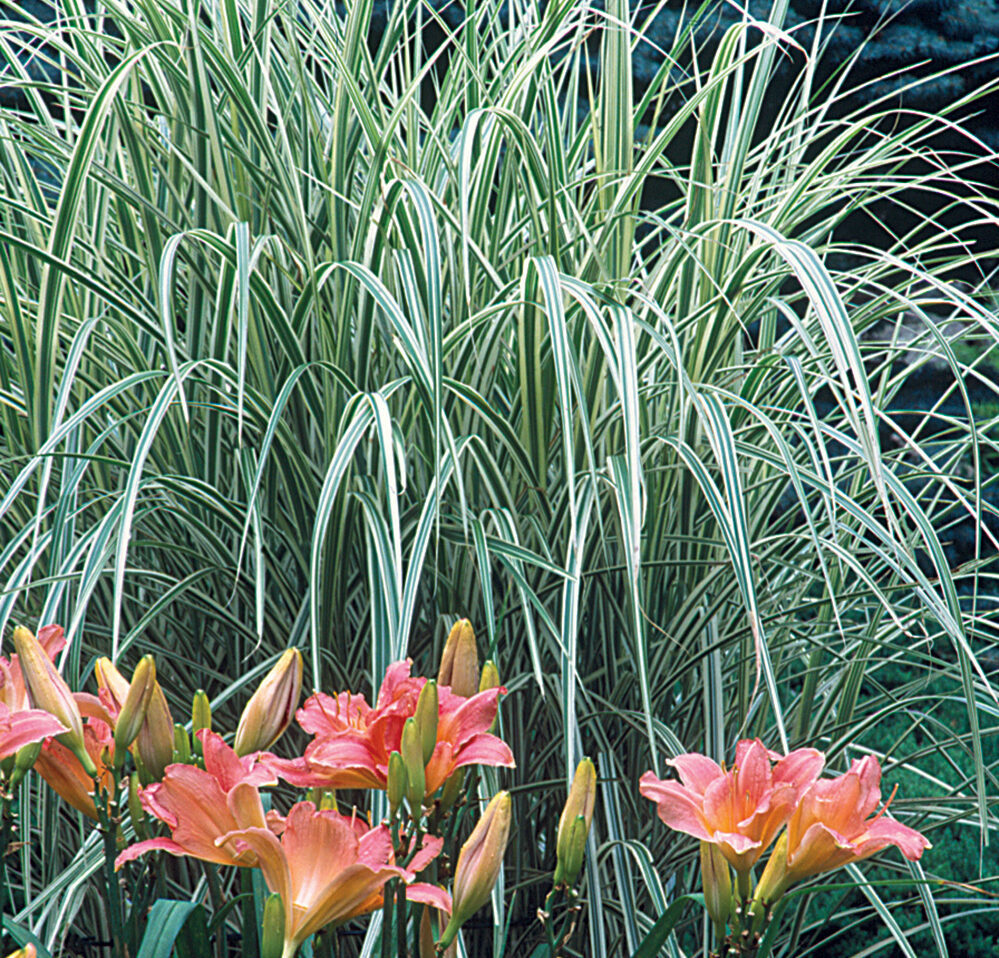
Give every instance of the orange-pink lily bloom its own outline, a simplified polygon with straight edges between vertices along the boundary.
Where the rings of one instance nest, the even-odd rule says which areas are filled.
[[[864,859],[894,844],[908,860],[918,860],[930,843],[921,833],[886,816],[888,803],[871,818],[881,801],[881,766],[872,754],[854,761],[849,771],[835,778],[816,781],[806,793],[788,823],[786,879],[784,885]]]
[[[783,757],[769,750],[757,739],[740,741],[737,745],[735,765],[728,771],[706,756],[695,753],[682,754],[666,763],[679,772],[680,782],[659,780],[652,772],[645,773],[640,780],[641,794],[657,803],[659,817],[670,827],[704,841],[715,843],[735,871],[745,875],[771,843],[797,807],[801,797],[822,771],[824,754],[812,748],[799,749]]]
[[[39,742],[47,737],[60,734],[66,730],[60,722],[44,710],[26,709],[13,711],[4,703],[0,701],[0,761],[14,754],[23,746]]]
[[[390,832],[385,826],[358,829],[359,819],[344,816],[333,810],[317,810],[312,802],[298,802],[289,811],[280,839],[272,830],[261,827],[244,828],[223,836],[223,840],[244,843],[255,855],[269,889],[280,894],[285,911],[283,958],[292,958],[305,940],[324,927],[338,925],[354,917],[373,911],[383,903],[383,885],[395,876],[408,883],[440,851],[442,839],[428,837],[407,870],[395,865]],[[410,885],[406,895],[413,900],[439,905],[441,891],[430,886]]]
[[[407,660],[392,664],[387,671],[374,708],[368,705],[363,695],[343,692],[335,696],[315,692],[296,714],[301,728],[315,736],[302,758],[289,761],[274,760],[272,767],[289,783],[302,787],[386,789],[390,754],[401,749],[402,733],[406,720],[414,715],[426,678],[410,676],[411,662]],[[499,697],[506,689],[492,688],[465,699],[443,686],[438,688],[438,719],[435,746],[426,766],[426,796],[433,795],[457,768],[475,764],[512,767],[516,764],[509,746],[489,731],[496,717]]]
[[[91,776],[83,767],[78,757],[67,747],[54,739],[46,739],[33,767],[54,791],[69,805],[95,821],[100,820],[93,796],[98,789],[109,790],[113,788],[114,778],[112,770],[114,751],[113,732],[110,724],[98,718],[86,717],[83,723],[83,740],[86,751],[97,771],[97,778]]]
[[[167,766],[161,782],[150,784],[140,791],[140,800],[145,811],[171,827],[171,838],[154,838],[132,845],[117,857],[116,868],[150,851],[162,850],[178,856],[187,856],[221,864],[253,867],[257,864],[256,856],[243,843],[224,837],[241,829],[253,826],[264,828],[280,827],[274,816],[265,816],[257,790],[258,786],[277,784],[273,775],[258,759],[257,753],[239,758],[217,733],[203,729],[198,735],[203,747],[205,769],[180,763]]]

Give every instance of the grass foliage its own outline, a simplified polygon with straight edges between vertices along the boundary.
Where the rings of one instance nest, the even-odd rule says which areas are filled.
[[[63,672],[80,688],[97,653],[130,662],[153,650],[177,716],[202,686],[225,723],[286,643],[306,650],[316,687],[362,687],[407,653],[431,671],[453,617],[467,614],[510,688],[502,723],[521,766],[512,774],[518,834],[488,937],[496,955],[526,955],[553,862],[553,835],[567,776],[585,752],[602,776],[577,950],[583,955],[631,955],[668,900],[695,886],[694,845],[669,834],[637,791],[638,775],[683,749],[729,757],[736,737],[758,734],[774,747],[818,745],[839,769],[862,748],[875,748],[904,789],[895,812],[940,843],[919,868],[890,867],[906,888],[867,887],[853,906],[870,931],[850,954],[915,954],[892,910],[914,902],[932,951],[946,956],[948,929],[965,911],[994,924],[991,898],[929,882],[952,852],[942,833],[964,835],[957,880],[990,876],[995,830],[997,695],[987,676],[995,530],[981,458],[996,442],[970,415],[969,384],[992,390],[954,340],[997,341],[999,320],[978,285],[953,281],[986,268],[962,230],[996,224],[996,204],[961,181],[982,150],[970,138],[942,157],[932,138],[975,103],[897,123],[892,99],[848,112],[849,63],[819,80],[824,29],[807,50],[780,28],[787,3],[777,0],[770,25],[739,23],[706,52],[681,31],[649,86],[633,89],[630,66],[645,19],[622,1],[471,0],[460,23],[412,0],[396,2],[375,32],[373,0],[132,0],[62,0],[59,20],[0,25],[0,54],[23,102],[0,117],[0,621],[5,642],[14,621],[63,621],[70,639]],[[23,789],[22,921],[50,944],[103,935],[102,903],[85,889],[101,858],[66,811]],[[962,226],[920,214],[909,232],[842,231],[923,196],[962,212]],[[779,955],[823,954],[823,898],[800,895]],[[889,415],[911,377],[940,357],[953,372],[927,412]],[[951,529],[972,521],[975,558],[953,569],[944,549]],[[701,925],[694,919],[668,946],[688,954]],[[20,65],[24,48],[58,80],[43,81]],[[967,416],[940,412],[945,399],[959,400]],[[937,700],[960,704],[938,722]]]

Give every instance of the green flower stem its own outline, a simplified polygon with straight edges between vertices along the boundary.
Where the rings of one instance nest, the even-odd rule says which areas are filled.
[[[2,790],[0,794],[0,915],[14,914],[13,896],[9,883],[7,867],[7,858],[9,849],[15,833],[13,813],[13,794]],[[6,935],[0,926],[0,943],[5,941]]]
[[[99,829],[102,836],[104,851],[104,865],[103,869],[113,958],[128,958],[128,950],[126,946],[125,924],[121,891],[114,865],[118,850],[117,838],[119,833],[117,801],[119,782],[117,770],[112,769],[112,782],[110,791],[102,789],[95,797],[95,804],[99,818]]]

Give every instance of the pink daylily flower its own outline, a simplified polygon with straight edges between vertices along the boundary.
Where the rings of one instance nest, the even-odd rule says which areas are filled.
[[[853,762],[849,771],[835,778],[816,781],[806,793],[788,823],[787,862],[784,886],[868,857],[894,844],[908,860],[918,860],[925,849],[931,847],[926,837],[914,829],[885,816],[889,802],[871,818],[881,801],[881,767],[875,756],[869,755]]]
[[[23,746],[39,742],[48,737],[67,731],[61,723],[46,711],[33,709],[22,709],[14,712],[4,703],[0,701],[0,761],[14,754]]]
[[[302,787],[349,788],[386,788],[389,755],[401,747],[402,730],[407,719],[414,715],[426,678],[410,676],[411,662],[407,660],[389,666],[374,708],[368,705],[363,695],[343,691],[335,696],[315,692],[298,712],[296,718],[303,729],[315,736],[302,758],[288,761],[274,760],[270,766],[289,783]],[[496,687],[467,698],[454,694],[448,687],[438,687],[439,713],[436,745],[426,768],[426,796],[432,795],[456,769],[473,764],[513,767],[515,763],[509,746],[489,731],[496,717],[499,697],[506,689]]]
[[[141,789],[140,800],[145,811],[171,828],[171,837],[150,839],[131,846],[117,857],[116,868],[152,850],[162,850],[178,856],[187,856],[216,863],[252,867],[257,864],[256,856],[238,841],[224,839],[228,835],[246,827],[281,828],[280,823],[273,814],[265,817],[257,787],[276,784],[274,775],[255,753],[241,758],[217,734],[206,729],[198,733],[203,749],[205,768],[178,763],[167,766],[162,781]]]
[[[715,843],[732,867],[741,874],[747,874],[795,810],[802,796],[820,774],[824,764],[824,754],[812,748],[797,749],[785,757],[770,751],[757,739],[740,741],[737,745],[735,765],[728,771],[706,756],[695,753],[681,754],[667,763],[679,772],[680,782],[659,780],[650,770],[640,778],[640,793],[657,803],[659,817],[670,827],[704,841]]]
[[[270,829],[259,827],[244,828],[221,837],[224,842],[235,841],[248,847],[255,856],[269,889],[280,893],[285,911],[283,958],[291,958],[308,937],[325,927],[338,924],[381,907],[384,884],[395,876],[409,883],[418,871],[440,852],[442,839],[428,837],[407,870],[395,864],[390,833],[385,825],[367,829],[359,837],[356,818],[349,818],[331,810],[317,810],[312,802],[298,802],[289,811],[280,839]],[[441,906],[441,892],[431,886],[412,884],[407,889],[407,898]]]

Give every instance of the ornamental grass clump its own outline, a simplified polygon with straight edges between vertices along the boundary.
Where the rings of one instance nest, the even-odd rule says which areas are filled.
[[[933,113],[906,108],[959,71],[921,81],[908,74],[852,95],[857,65],[877,58],[875,37],[853,59],[842,52],[853,25],[829,4],[802,25],[784,0],[733,5],[721,21],[710,6],[510,0],[440,5],[413,0],[60,0],[48,21],[6,2],[0,15],[0,603],[2,656],[17,622],[63,622],[66,642],[53,664],[80,708],[61,736],[18,749],[5,789],[19,776],[3,912],[13,934],[51,954],[124,935],[137,955],[141,925],[174,927],[258,954],[267,889],[261,871],[151,853],[108,876],[108,863],[139,840],[179,838],[141,800],[179,765],[204,771],[207,729],[245,759],[261,748],[275,755],[272,811],[284,816],[295,803],[399,824],[395,867],[406,869],[405,829],[449,830],[445,851],[426,867],[445,879],[489,799],[509,791],[512,839],[489,904],[460,931],[470,955],[634,956],[675,905],[681,916],[657,947],[691,955],[704,949],[698,844],[654,825],[636,781],[643,770],[668,778],[661,756],[701,751],[719,763],[737,740],[758,738],[777,753],[888,754],[905,799],[890,806],[935,841],[974,849],[994,828],[996,683],[994,678],[996,385],[995,229],[994,156],[964,125],[998,85],[971,63],[967,88]],[[945,957],[961,942],[999,937],[988,877],[976,853],[931,856],[844,892],[792,886],[774,944],[788,954],[898,950]],[[325,941],[349,958],[438,941],[447,911],[404,902],[407,880],[396,875],[380,911],[338,927]],[[575,768],[591,756],[597,798],[575,884],[557,883],[559,822]],[[145,654],[155,657],[155,685],[135,741],[94,687],[93,664],[106,657],[127,681]],[[290,646],[303,653],[302,689],[286,663],[270,714],[254,708],[237,743],[241,712]],[[437,679],[437,731],[415,714],[424,677]],[[267,945],[283,950],[285,902],[270,905]],[[26,693],[11,664],[0,697],[13,714]],[[403,704],[378,703],[389,669]],[[857,926],[852,945],[827,920],[831,913]],[[751,840],[763,844],[774,824],[760,811]],[[712,844],[746,861],[758,847]]]

